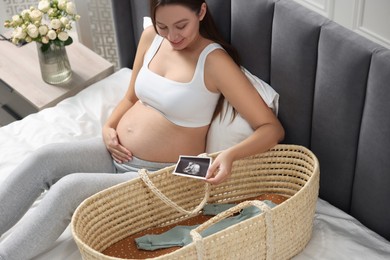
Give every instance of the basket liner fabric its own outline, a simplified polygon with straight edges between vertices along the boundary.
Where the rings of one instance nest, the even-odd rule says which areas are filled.
[[[264,213],[183,247],[173,252],[153,259],[173,259],[177,258],[190,259],[288,259],[300,252],[310,240],[319,186],[319,166],[315,155],[305,147],[293,145],[277,145],[270,151],[243,159],[234,162],[231,176],[229,180],[217,186],[211,186],[208,203],[228,203],[248,199],[264,193],[281,195],[289,198],[285,202]],[[165,203],[151,191],[140,177],[102,191],[85,200],[77,209],[72,219],[72,230],[74,238],[84,259],[121,259],[101,254],[104,250],[120,240],[147,229],[174,224],[193,216],[178,211]],[[196,208],[204,198],[206,187],[203,181],[172,175],[174,165],[149,174],[150,180],[160,192],[183,208],[190,210]],[[217,153],[210,156],[216,157]]]

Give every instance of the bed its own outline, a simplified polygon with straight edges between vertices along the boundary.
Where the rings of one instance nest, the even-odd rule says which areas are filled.
[[[131,72],[129,68],[123,68],[112,75],[84,90],[75,96],[62,101],[56,106],[31,115],[21,120],[0,128],[0,181],[4,180],[7,176],[22,160],[36,149],[46,144],[54,142],[65,142],[95,137],[100,135],[100,130],[103,123],[126,90]],[[313,259],[386,259],[390,254],[390,243],[382,237],[371,231],[354,218],[322,199],[318,199],[312,238],[305,250],[294,258],[298,260]],[[68,260],[80,260],[81,256],[71,235],[69,227],[52,246],[53,247],[34,259],[41,260],[63,259]],[[39,202],[39,199],[30,210],[31,212]],[[3,240],[12,229],[4,235]]]
[[[376,191],[373,187],[365,197],[376,196],[379,191],[385,198],[374,197],[371,204],[363,204],[369,208],[376,205],[383,214],[372,213],[376,217],[379,227],[374,225],[358,210],[351,211],[349,207],[344,206],[344,199],[352,201],[351,197],[345,196],[339,191],[342,187],[329,181],[334,175],[328,165],[336,164],[345,171],[345,167],[331,161],[332,157],[328,155],[326,145],[315,139],[327,137],[326,133],[320,136],[319,124],[314,118],[308,131],[304,119],[294,117],[294,121],[302,124],[297,126],[287,119],[291,114],[303,109],[308,105],[309,109],[314,109],[317,116],[321,113],[312,101],[299,103],[291,96],[298,95],[313,94],[310,84],[317,86],[316,95],[322,95],[327,99],[326,93],[321,93],[319,86],[321,79],[310,78],[304,82],[298,84],[294,80],[301,80],[300,73],[309,73],[312,69],[307,66],[304,72],[299,70],[285,75],[283,61],[277,54],[260,52],[265,58],[265,64],[257,64],[256,55],[244,53],[243,59],[247,68],[252,72],[271,84],[280,94],[281,102],[279,115],[287,130],[285,143],[294,143],[304,145],[313,150],[319,157],[321,167],[321,188],[316,210],[312,238],[305,249],[293,259],[390,259],[390,243],[386,238],[389,226],[385,224],[384,219],[388,219],[388,206],[383,207],[381,203],[388,200],[388,174],[383,176],[383,183],[377,183]],[[101,127],[117,102],[123,96],[128,84],[131,73],[131,62],[134,55],[134,47],[142,29],[142,19],[147,13],[147,1],[124,1],[113,1],[117,25],[118,35],[124,35],[119,42],[122,68],[110,76],[92,85],[75,96],[64,100],[57,105],[28,116],[21,120],[0,128],[0,182],[2,182],[19,163],[36,149],[48,143],[86,139],[99,136],[101,132]],[[308,21],[313,22],[316,28],[326,26],[321,32],[324,38],[335,28],[342,32],[346,31],[291,1],[254,0],[246,7],[239,6],[240,1],[210,0],[209,4],[215,15],[218,24],[231,23],[220,13],[234,11],[241,15],[245,12],[246,17],[255,17],[260,26],[259,32],[263,37],[272,36],[274,40],[292,39],[290,50],[303,51],[295,47],[301,43],[289,34],[281,34],[277,30],[273,35],[264,33],[261,28],[273,24],[274,30],[283,28],[280,17],[288,20],[298,17],[302,20],[294,34],[306,37],[305,42],[313,40],[317,45],[305,48],[306,52],[319,48],[323,50],[324,46],[318,47],[319,31],[314,30]],[[80,260],[81,256],[68,227],[57,241],[45,252],[34,260],[64,259],[69,260]],[[225,35],[236,34],[238,38],[245,30],[241,20],[237,19],[232,28],[222,27]],[[388,51],[376,46],[375,52],[385,57],[382,68],[390,68],[390,55]],[[351,37],[355,41],[361,41],[371,47],[372,44],[348,32],[339,37]],[[237,42],[239,49],[258,48],[245,41]],[[306,55],[305,59],[297,60],[293,66],[305,65],[313,55]],[[378,172],[385,170],[389,163],[382,159],[377,162],[380,166]],[[281,83],[289,79],[289,87],[298,87],[293,93]],[[385,124],[385,131],[389,125],[387,116],[378,118]],[[378,149],[387,144],[389,139],[387,136],[382,143],[376,142]],[[360,186],[356,186],[345,191],[350,195]],[[270,44],[265,41],[262,46],[270,52]],[[28,212],[26,218],[39,202],[39,198]],[[309,142],[304,138],[309,131],[312,137]],[[388,88],[378,96],[385,96],[390,92]],[[356,145],[348,146],[344,149],[356,150]],[[125,34],[129,29],[129,23],[134,25],[130,28],[133,34]],[[307,26],[310,30],[308,34],[301,33]],[[276,50],[282,51],[282,45],[275,45]],[[12,228],[0,240],[6,239]],[[289,98],[291,102],[287,108],[285,103]],[[271,66],[267,57],[274,60]],[[276,71],[281,78],[275,77]],[[338,153],[337,149],[330,152]],[[308,88],[305,93],[302,88]],[[334,73],[330,69],[327,73]],[[367,93],[375,93],[371,90]],[[340,196],[339,200],[334,197]],[[369,123],[374,125],[375,121]]]

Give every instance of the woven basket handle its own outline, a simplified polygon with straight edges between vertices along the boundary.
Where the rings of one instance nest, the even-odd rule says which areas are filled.
[[[160,198],[163,202],[180,212],[191,216],[197,214],[204,206],[207,202],[209,198],[210,190],[210,185],[209,183],[205,183],[205,195],[203,199],[199,205],[194,209],[191,211],[189,211],[183,208],[164,195],[153,183],[150,179],[148,175],[148,171],[146,169],[142,169],[138,172],[141,178],[144,182],[156,196]]]
[[[198,260],[203,260],[204,258],[205,252],[203,244],[203,238],[199,233],[205,230],[211,226],[228,217],[229,217],[243,209],[249,206],[255,206],[259,208],[265,215],[266,227],[266,233],[267,259],[271,259],[273,255],[274,250],[273,245],[273,234],[272,213],[271,209],[268,205],[263,202],[259,200],[254,200],[250,201],[245,201],[219,214],[205,222],[196,228],[190,231],[190,234],[195,244],[197,252]]]

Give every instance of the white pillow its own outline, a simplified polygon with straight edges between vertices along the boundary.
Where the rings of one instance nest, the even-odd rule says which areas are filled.
[[[233,110],[230,104],[225,99],[223,106],[223,116],[219,115],[211,123],[208,133],[206,151],[207,153],[211,153],[220,151],[230,147],[242,141],[252,134],[254,130],[253,130],[248,122],[238,113],[233,122],[231,119],[233,114]],[[265,102],[273,111],[276,115],[278,114],[279,100],[279,94],[268,84],[249,72],[246,68],[240,67],[243,71]],[[228,107],[226,112],[226,106]]]
[[[153,25],[151,18],[146,16],[147,17],[143,17],[143,28],[146,29],[148,27]]]
[[[231,121],[233,110],[225,99],[223,106],[223,117],[221,120],[221,115],[216,117],[211,124],[208,133],[206,151],[208,153],[220,151],[239,143],[253,133],[253,130],[247,121],[238,114],[233,121]],[[273,110],[276,115],[278,114],[278,110],[279,94],[268,84],[249,72],[248,70],[242,67],[241,68],[250,81],[254,86],[267,105]],[[152,25],[152,21],[150,17],[143,17],[143,25],[144,29]],[[228,107],[226,111],[226,106]]]

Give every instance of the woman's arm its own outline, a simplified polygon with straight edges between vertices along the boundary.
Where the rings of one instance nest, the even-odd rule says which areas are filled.
[[[102,130],[103,138],[107,148],[111,154],[114,159],[119,162],[127,161],[131,159],[132,155],[131,151],[130,151],[121,145],[117,136],[116,128],[122,116],[139,100],[135,94],[134,86],[138,74],[143,64],[144,55],[156,35],[153,27],[147,27],[143,32],[140,39],[135,58],[131,77],[128,89],[125,95],[113,111],[112,113],[105,123]]]
[[[281,141],[284,137],[284,130],[278,119],[270,108],[266,104],[242,71],[223,50],[218,50],[211,53],[206,60],[205,69],[205,82],[208,88],[212,91],[220,91],[224,96],[243,118],[245,118],[254,130],[254,133],[246,139],[222,152],[214,161],[210,168],[207,177],[209,183],[218,184],[229,178],[233,161],[239,159],[255,154],[267,151]]]

